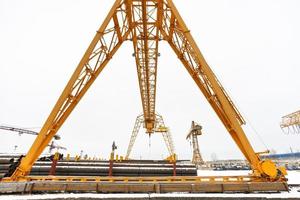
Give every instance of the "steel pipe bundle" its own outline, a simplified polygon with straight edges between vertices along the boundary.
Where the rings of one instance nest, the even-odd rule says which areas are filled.
[[[158,160],[160,161],[152,160],[125,160],[127,161],[118,162],[114,161],[112,171],[114,176],[134,176],[132,177],[141,176],[173,176],[173,172],[174,168],[173,164],[166,161]],[[109,161],[86,160],[76,161],[72,160],[68,161],[64,160],[59,160],[56,166],[55,175],[62,176],[108,176],[109,172]],[[196,166],[189,162],[178,161],[176,164],[176,176],[197,176]],[[30,175],[48,175],[51,168],[52,161],[37,161],[34,165],[31,171]],[[11,158],[0,158],[0,176],[7,172],[9,168],[13,163]]]
[[[0,178],[4,176],[4,174],[8,172],[9,168],[14,161],[14,159],[9,157],[0,157]]]

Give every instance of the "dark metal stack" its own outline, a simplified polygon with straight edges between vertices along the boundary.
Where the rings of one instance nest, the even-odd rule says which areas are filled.
[[[133,161],[114,162],[112,172],[113,170],[113,176],[173,176],[173,164],[166,162],[148,160],[150,161],[141,161],[137,160]],[[56,175],[65,176],[107,176],[109,172],[109,161],[103,161],[67,161],[61,160],[63,161],[58,161],[56,169]],[[180,162],[176,164],[176,176],[193,176],[197,175],[196,167],[192,164],[185,164]],[[51,162],[47,161],[37,161],[31,170],[31,175],[47,175],[49,172],[51,166]]]
[[[173,164],[167,161],[159,160],[130,160],[126,161],[118,162],[115,161],[112,168],[113,176],[130,176],[134,177],[141,176],[173,176],[173,172],[174,168]],[[109,161],[91,160],[84,160],[76,161],[72,160],[68,161],[64,160],[58,160],[56,168],[55,175],[60,176],[108,176],[109,172]],[[197,174],[196,166],[188,161],[178,161],[176,164],[176,176],[196,176]],[[52,161],[37,161],[34,165],[31,171],[30,175],[48,175],[51,167]],[[0,158],[0,176],[7,172],[10,166],[12,165],[11,158]],[[14,160],[16,161],[16,157]]]
[[[13,158],[7,157],[0,157],[0,178],[4,176],[9,170],[9,167],[13,164],[14,160]]]

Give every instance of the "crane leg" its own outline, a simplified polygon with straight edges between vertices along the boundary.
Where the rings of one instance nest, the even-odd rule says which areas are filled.
[[[127,39],[130,32],[130,24],[131,18],[127,16],[125,1],[120,0],[116,0],[114,4],[103,23],[97,32],[69,81],[55,105],[27,154],[22,160],[20,164],[10,178],[13,180],[28,174],[33,164],[57,132],[67,118],[93,83],[104,68],[121,45],[123,41]]]
[[[132,133],[129,144],[127,150],[126,156],[125,158],[126,160],[129,159],[130,154],[132,150],[134,144],[139,131],[141,126],[144,122],[144,117],[143,115],[139,115],[136,119],[136,120],[133,131],[132,132]]]
[[[162,135],[167,148],[170,155],[171,156],[173,156],[175,153],[174,145],[171,133],[170,134],[169,130],[165,132],[162,132]],[[157,115],[156,116],[156,127],[163,126],[161,127],[165,127],[164,121],[162,117],[163,116]]]
[[[263,162],[255,152],[247,138],[241,126],[246,123],[244,120],[230,98],[205,60],[185,23],[179,13],[172,0],[165,0],[163,7],[163,17],[161,29],[161,32],[165,40],[167,40],[170,46],[178,57],[210,104],[228,131],[239,148],[251,165],[253,172],[259,176],[269,176],[273,178],[277,178],[277,173],[273,173],[278,169],[273,165],[265,170],[263,166],[262,167]]]

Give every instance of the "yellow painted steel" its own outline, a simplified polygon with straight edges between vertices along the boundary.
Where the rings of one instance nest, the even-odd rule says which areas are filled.
[[[166,158],[165,160],[170,161],[168,162],[172,163],[176,162],[177,158],[177,155],[175,153],[171,155]]]
[[[159,127],[155,129],[155,132],[168,132],[169,131],[168,127],[163,126],[159,126]]]
[[[59,157],[60,155],[57,151],[54,155],[54,159],[53,157],[54,160],[59,160]]]
[[[191,76],[241,151],[249,162],[256,177],[271,179],[285,178],[282,174],[280,177],[274,174],[278,173],[277,167],[270,162],[272,161],[265,162],[255,153],[241,126],[246,123],[243,118],[217,78],[205,60],[190,32],[179,13],[172,0],[116,0],[100,28],[98,30],[94,38],[62,93],[27,154],[11,177],[11,180],[19,180],[28,174],[33,164],[60,128],[84,95],[124,41],[128,40],[133,42],[142,103],[145,120],[144,125],[150,134],[153,131],[155,119],[156,86],[157,74],[157,61],[160,54],[158,52],[158,45],[161,40],[167,41],[172,49]]]
[[[146,128],[146,133],[149,134],[149,136],[154,133],[157,132],[161,133],[163,137],[165,143],[169,153],[171,156],[175,154],[175,150],[173,141],[171,133],[167,127],[166,127],[162,116],[158,114],[155,114],[154,125],[153,129],[150,130],[153,132],[149,133],[150,132],[147,133],[147,127],[144,126],[145,130]],[[130,139],[126,154],[125,159],[128,160],[132,150],[134,144],[142,124],[145,124],[145,121],[146,119],[143,114],[140,114],[136,119],[136,120]]]
[[[265,160],[261,162],[261,168],[265,175],[274,179],[276,178],[278,174],[277,169],[275,163],[270,160]]]
[[[173,182],[177,183],[182,182],[231,182],[235,183],[244,182],[262,182],[264,181],[254,176],[173,176],[151,177],[124,177],[104,176],[26,176],[19,179],[25,181],[70,181],[93,182],[147,182]],[[9,182],[12,181],[8,178],[4,178],[2,182]]]

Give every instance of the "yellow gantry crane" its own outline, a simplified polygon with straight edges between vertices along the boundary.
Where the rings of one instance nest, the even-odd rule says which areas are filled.
[[[9,180],[19,180],[24,176],[28,175],[34,163],[38,158],[91,86],[124,42],[132,42],[133,46],[143,110],[144,125],[148,132],[152,132],[155,127],[155,112],[158,52],[159,45],[161,41],[167,42],[198,87],[225,127],[230,135],[250,164],[253,171],[253,176],[262,180],[284,180],[282,173],[285,169],[277,167],[271,160],[263,160],[255,152],[242,128],[245,122],[242,116],[205,60],[183,19],[180,15],[172,0],[116,0],[104,21],[98,30],[62,93],[40,131],[37,137],[28,152],[14,172],[11,176]]]
[[[281,129],[286,133],[300,133],[300,111],[297,111],[282,117],[282,120],[280,124]]]
[[[200,166],[204,164],[203,158],[202,158],[199,147],[198,136],[202,135],[202,126],[201,126],[193,121],[192,120],[191,128],[187,136],[186,137],[187,140],[191,140],[193,149],[193,154],[192,161],[199,169],[200,167]]]
[[[165,126],[164,121],[161,115],[157,114],[155,114],[155,118],[154,119],[155,121],[154,126],[151,130],[151,132],[147,132],[148,131],[150,130],[145,127],[146,126],[145,119],[143,113],[136,118],[136,121],[134,127],[127,150],[126,156],[125,159],[129,159],[130,154],[131,152],[137,136],[142,125],[144,125],[144,128],[146,128],[146,132],[149,135],[149,137],[154,133],[161,133],[163,137],[165,143],[169,153],[170,157],[174,156],[176,158],[172,136],[168,128]]]

